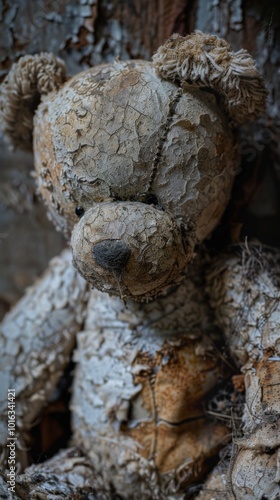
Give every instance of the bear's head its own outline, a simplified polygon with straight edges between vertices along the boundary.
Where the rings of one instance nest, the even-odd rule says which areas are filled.
[[[145,300],[165,291],[169,286],[180,281],[187,263],[192,259],[196,245],[207,237],[220,219],[228,200],[234,176],[239,165],[232,124],[255,118],[264,110],[266,91],[250,55],[244,50],[234,53],[226,42],[214,36],[196,32],[186,37],[172,36],[154,55],[152,62],[141,61],[115,62],[89,69],[67,80],[63,61],[49,54],[22,57],[12,68],[2,85],[1,98],[1,111],[2,127],[15,146],[33,147],[38,190],[47,204],[49,213],[57,228],[71,238],[74,265],[87,281],[98,289],[136,300]]]

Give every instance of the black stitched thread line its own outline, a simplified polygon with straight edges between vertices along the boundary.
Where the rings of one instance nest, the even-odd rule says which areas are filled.
[[[152,170],[148,186],[148,192],[152,192],[152,188],[158,169],[158,168],[162,155],[163,146],[168,134],[177,103],[178,103],[182,95],[182,89],[180,86],[170,100],[169,105],[169,110],[162,136],[159,140],[156,153],[153,160],[152,166]]]

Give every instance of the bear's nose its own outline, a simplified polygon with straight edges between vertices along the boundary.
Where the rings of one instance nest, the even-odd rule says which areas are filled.
[[[130,250],[127,244],[121,240],[109,240],[111,239],[94,244],[92,248],[92,254],[97,264],[109,271],[114,272],[121,272],[124,268],[129,258],[130,254]]]

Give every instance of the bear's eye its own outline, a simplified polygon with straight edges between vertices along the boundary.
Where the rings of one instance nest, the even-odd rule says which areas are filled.
[[[146,203],[150,205],[152,204],[154,205],[158,205],[158,200],[155,194],[151,193],[150,193],[148,194],[147,194],[145,202]]]
[[[82,206],[78,206],[75,208],[75,212],[78,217],[82,217],[84,214],[84,208]]]

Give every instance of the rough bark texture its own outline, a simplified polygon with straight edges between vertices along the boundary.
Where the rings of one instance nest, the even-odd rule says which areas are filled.
[[[225,0],[218,2],[211,0],[201,0],[197,3],[195,28],[222,36],[230,43],[235,51],[242,47],[248,50],[256,60],[258,69],[263,76],[268,93],[266,114],[253,126],[244,126],[239,131],[239,150],[242,160],[242,165],[244,170],[236,184],[236,202],[231,208],[231,237],[233,241],[242,241],[245,237],[256,238],[265,243],[280,246],[279,218],[280,210],[279,203],[280,139],[280,125],[279,121],[280,93],[277,70],[280,60],[280,38],[279,34],[280,18],[279,6],[269,0],[265,3],[254,0],[237,0],[230,2]]]

